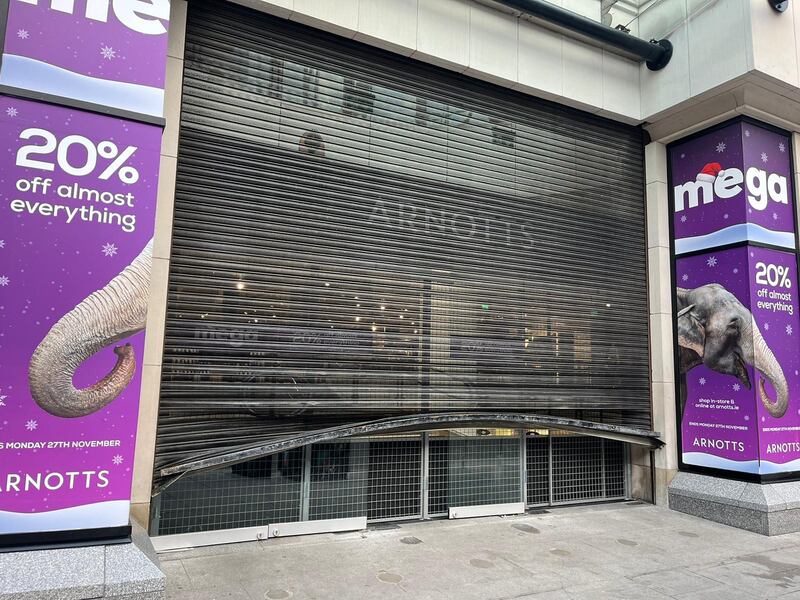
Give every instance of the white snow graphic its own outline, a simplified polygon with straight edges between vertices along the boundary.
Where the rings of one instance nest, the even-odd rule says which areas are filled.
[[[5,248],[5,240],[0,240],[0,249],[1,249]]]
[[[768,162],[768,155],[764,152],[762,152],[761,155],[761,159],[764,163]]]
[[[114,465],[118,466],[122,464],[124,460],[122,456],[118,454],[113,457],[112,461]]]
[[[726,147],[726,144],[723,142],[719,142],[716,146],[716,151],[717,153],[721,153],[725,151]]]
[[[0,395],[0,407],[6,407],[5,400],[8,396],[6,395]]]
[[[116,50],[113,49],[113,47],[103,45],[101,48],[100,53],[103,58],[107,60],[111,60],[117,57]]]
[[[741,387],[739,383],[735,383],[734,385],[733,383],[732,389],[736,392],[740,391]]]
[[[745,130],[745,132],[744,132],[746,137],[750,137],[751,133],[750,130]]]
[[[708,258],[706,262],[708,267],[715,267],[718,263],[718,259],[714,256],[712,256]]]
[[[27,30],[23,29],[19,29],[17,32],[17,37],[21,39],[25,40],[29,38],[29,33]]]
[[[686,215],[682,215],[680,219],[681,221],[681,222],[685,223],[687,221],[687,217]]]
[[[779,150],[781,153],[785,153],[786,148],[784,143],[782,141],[778,146]]]
[[[12,117],[12,118],[17,116],[18,114],[18,109],[14,107],[8,107],[5,112],[7,116]]]
[[[770,327],[768,322],[765,322],[763,327],[765,331],[769,331],[769,329]]]
[[[10,278],[4,275],[0,277],[0,287],[4,287],[9,285],[10,283]]]
[[[107,243],[103,245],[102,250],[103,255],[107,257],[113,257],[117,254],[118,250],[115,244],[111,243]]]
[[[689,278],[687,274],[683,274],[681,279],[685,282],[688,281],[688,277]]]
[[[785,331],[787,335],[792,335],[793,333],[793,329],[791,325],[789,324],[790,325],[786,325]]]
[[[26,425],[26,429],[29,431],[33,431],[37,429],[38,428],[38,424],[36,420],[30,419],[32,420],[27,421]]]
[[[699,379],[699,383],[702,387],[703,386],[706,384],[706,379],[702,377]]]

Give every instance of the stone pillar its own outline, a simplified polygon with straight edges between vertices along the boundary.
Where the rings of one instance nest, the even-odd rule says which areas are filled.
[[[147,333],[143,364],[142,381],[132,495],[131,518],[148,530],[157,425],[167,297],[170,253],[177,163],[177,154],[181,103],[187,7],[187,0],[172,0],[171,8],[165,90],[165,104],[164,111],[166,123],[162,139],[154,241],[151,285],[146,329]]]
[[[631,455],[632,469],[632,492],[635,496],[662,505],[667,504],[667,487],[677,470],[677,448],[674,375],[671,280],[670,271],[670,251],[669,220],[667,193],[667,165],[665,145],[654,141],[645,147],[648,272],[650,334],[651,391],[653,418],[652,429],[660,433],[665,445],[654,453],[654,464],[650,465],[650,453],[641,449],[632,449]],[[655,482],[655,495],[651,489],[651,481]],[[652,480],[649,469],[654,469]]]

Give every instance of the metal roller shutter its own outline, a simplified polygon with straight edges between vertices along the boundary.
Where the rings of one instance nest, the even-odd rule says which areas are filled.
[[[289,432],[389,415],[451,410],[527,411],[649,428],[650,415],[641,130],[499,88],[228,3],[193,1],[189,5],[175,216],[162,381],[157,465]]]

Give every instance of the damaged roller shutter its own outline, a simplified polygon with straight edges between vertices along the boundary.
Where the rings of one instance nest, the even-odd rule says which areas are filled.
[[[650,430],[645,235],[641,130],[506,90],[228,3],[198,1],[189,4],[181,126],[157,448],[157,468],[258,442],[387,417],[450,412],[532,413]]]

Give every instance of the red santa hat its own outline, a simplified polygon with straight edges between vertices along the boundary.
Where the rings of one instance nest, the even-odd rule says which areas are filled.
[[[724,172],[720,163],[715,162],[713,163],[707,163],[696,177],[696,181],[701,182],[708,182],[713,183],[717,176],[721,175]]]

